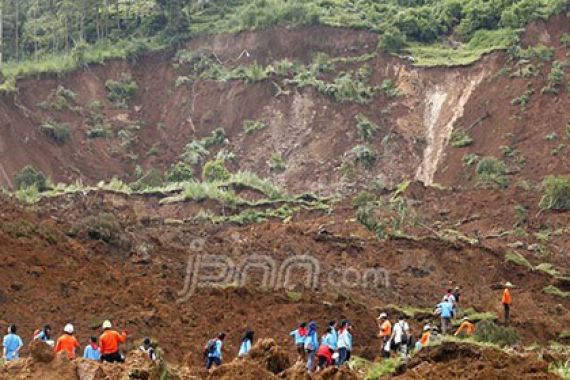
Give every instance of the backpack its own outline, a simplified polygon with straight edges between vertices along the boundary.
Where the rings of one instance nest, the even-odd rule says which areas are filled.
[[[216,347],[217,339],[210,339],[205,347],[203,354],[206,358],[207,357],[211,354],[212,354],[216,351]]]

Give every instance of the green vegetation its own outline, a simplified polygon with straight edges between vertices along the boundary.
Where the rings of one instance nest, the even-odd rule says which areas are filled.
[[[183,162],[179,162],[173,165],[166,171],[165,178],[167,182],[176,183],[189,181],[194,179],[194,174],[191,166]]]
[[[106,88],[108,92],[107,98],[112,102],[114,102],[117,108],[128,108],[128,102],[135,94],[138,88],[137,84],[128,73],[123,73],[118,81],[114,80],[108,80],[105,84]]]
[[[350,368],[357,372],[362,374],[365,380],[375,380],[387,377],[396,373],[403,361],[399,358],[394,358],[386,359],[376,362],[372,362],[360,357],[352,357],[348,364]]]
[[[77,234],[84,233],[89,238],[93,240],[100,240],[112,245],[118,244],[122,231],[121,225],[117,219],[112,213],[101,212],[84,218],[78,226],[74,228],[73,234]]]
[[[374,122],[370,121],[367,117],[362,114],[359,114],[355,116],[357,123],[357,133],[360,139],[366,142],[370,142],[378,130],[378,126]]]
[[[56,111],[61,111],[64,109],[72,109],[72,105],[77,97],[77,94],[61,85],[59,85],[55,90],[51,92],[46,101],[39,103],[38,107],[45,109],[48,109]]]
[[[22,219],[17,219],[11,221],[3,222],[0,226],[0,230],[15,239],[23,238],[27,238],[31,239],[35,238],[39,238],[48,242],[49,244],[54,245],[63,239],[58,232],[49,228],[47,225],[32,223]]]
[[[279,153],[275,153],[271,155],[271,156],[268,163],[271,171],[280,172],[282,172],[286,170],[286,165],[284,160],[281,154]]]
[[[104,138],[112,135],[112,131],[110,129],[102,128],[94,128],[89,130],[87,134],[88,138],[94,139],[99,138]]]
[[[565,361],[567,362],[557,362],[549,364],[549,372],[551,372],[557,375],[564,380],[569,380],[570,378],[570,361]]]
[[[520,108],[521,112],[522,112],[526,111],[527,107],[527,106],[530,102],[532,96],[535,92],[534,88],[530,87],[521,96],[512,100],[511,103],[513,105],[518,105]]]
[[[473,144],[474,143],[474,139],[469,136],[469,135],[466,131],[458,130],[453,132],[450,142],[452,147],[459,148],[467,147]]]
[[[553,264],[549,263],[542,263],[535,267],[536,270],[542,271],[554,277],[558,277],[560,273],[559,272],[558,270]]]
[[[570,298],[570,292],[566,291],[564,291],[553,285],[549,285],[543,289],[544,293],[550,295],[557,297],[564,298]]]
[[[287,294],[288,299],[292,301],[293,302],[297,302],[301,300],[303,296],[302,292],[288,291]]]
[[[365,206],[368,204],[376,201],[376,197],[374,194],[367,191],[360,191],[352,200],[352,204],[353,208],[357,209],[361,207]]]
[[[224,181],[229,179],[231,175],[224,165],[224,161],[220,160],[213,160],[208,162],[204,165],[203,172],[203,177],[205,181],[211,182],[220,181]]]
[[[28,189],[33,187],[40,192],[44,191],[48,189],[47,182],[45,175],[40,171],[36,169],[32,166],[28,165],[22,169],[19,173],[15,175],[15,185],[18,190]]]
[[[541,93],[544,94],[557,94],[560,88],[565,82],[565,68],[569,65],[567,61],[554,61],[552,65],[551,70],[548,76],[546,86],[542,88]]]
[[[260,121],[246,120],[244,120],[243,125],[244,132],[247,134],[252,134],[253,132],[261,130],[266,128],[267,126],[266,124]]]
[[[517,252],[511,251],[505,255],[505,261],[508,262],[512,263],[516,265],[524,267],[531,270],[533,269],[533,267],[529,261],[523,256]]]
[[[505,188],[509,185],[506,176],[507,168],[504,162],[493,157],[483,157],[479,162],[476,169],[477,179],[477,185],[486,188]]]
[[[53,121],[49,121],[40,126],[40,131],[49,138],[58,144],[62,144],[70,140],[70,129],[68,123],[60,123]]]
[[[472,154],[467,154],[462,157],[462,161],[464,166],[466,167],[470,167],[474,165],[479,161],[480,157],[479,155],[471,153]]]
[[[498,326],[492,321],[487,320],[478,323],[474,337],[476,341],[490,343],[502,346],[511,346],[520,342],[520,337],[514,328]]]
[[[560,39],[560,42],[564,47],[569,48],[570,48],[570,33],[566,33],[562,35]]]
[[[562,176],[548,176],[543,182],[543,195],[538,206],[544,210],[570,210],[570,178]]]
[[[376,152],[374,150],[371,146],[363,145],[358,145],[351,150],[355,156],[356,161],[368,169],[373,166],[377,158]]]

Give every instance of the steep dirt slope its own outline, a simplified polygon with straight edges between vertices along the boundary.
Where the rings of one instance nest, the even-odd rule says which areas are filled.
[[[459,149],[448,147],[435,176],[436,182],[448,185],[456,184],[471,185],[475,182],[472,168],[465,168],[461,159],[467,154],[476,154],[483,156],[492,156],[503,159],[510,165],[512,184],[521,179],[540,181],[548,174],[567,174],[570,170],[570,161],[566,159],[568,146],[570,115],[570,93],[566,90],[568,74],[560,87],[558,94],[541,94],[542,89],[546,86],[552,66],[552,61],[541,62],[540,60],[507,62],[507,57],[502,57],[494,69],[494,73],[486,77],[478,88],[474,91],[470,100],[466,105],[463,116],[458,119],[454,129],[459,130],[469,129],[469,134],[474,140],[473,146]],[[533,24],[522,38],[527,47],[543,45],[554,48],[553,60],[567,61],[570,50],[560,43],[561,35],[570,32],[570,24],[566,16],[561,16],[544,23]],[[511,102],[524,95],[529,89],[533,91],[525,108]],[[538,69],[536,76],[521,77],[517,72]]]
[[[195,138],[203,138],[217,128],[223,128],[229,140],[228,149],[236,153],[237,161],[232,168],[249,169],[283,184],[292,191],[311,190],[327,193],[349,190],[354,184],[377,178],[391,185],[414,175],[430,183],[454,122],[462,115],[464,107],[481,81],[496,70],[495,57],[490,57],[473,67],[458,69],[417,69],[400,60],[383,55],[376,55],[363,62],[336,64],[336,71],[355,70],[368,66],[371,70],[370,84],[379,85],[386,79],[394,80],[401,95],[391,98],[379,92],[368,105],[351,102],[339,103],[309,87],[283,86],[282,79],[272,76],[260,82],[197,80],[188,85],[175,86],[176,79],[188,69],[172,60],[174,52],[165,52],[141,58],[135,63],[117,61],[60,77],[26,79],[19,82],[19,94],[14,97],[4,95],[0,104],[0,153],[2,160],[0,183],[10,185],[14,174],[26,164],[32,164],[47,173],[56,181],[71,181],[80,178],[87,182],[96,182],[116,175],[127,180],[133,180],[136,165],[163,170],[179,159],[185,145]],[[266,31],[202,38],[188,43],[187,50],[212,52],[226,67],[249,66],[256,62],[266,65],[286,58],[308,64],[317,53],[324,52],[332,58],[357,57],[375,50],[376,38],[373,34],[332,28],[312,27],[308,28],[277,28]],[[352,149],[362,142],[357,137],[355,116],[360,112],[378,125],[379,129],[370,144],[377,153],[377,160],[369,170],[355,163]],[[105,81],[119,78],[125,73],[133,76],[139,88],[128,109],[116,109],[106,97]],[[46,110],[37,105],[46,101],[60,84],[78,94],[70,109]],[[69,123],[72,131],[70,143],[57,144],[39,132],[39,126],[49,120]],[[101,118],[113,129],[113,137],[98,139],[86,138],[94,115]],[[274,153],[281,154],[287,167],[283,173],[271,172],[267,162]],[[270,127],[250,135],[243,131],[244,120],[261,120]],[[348,176],[340,170],[343,162],[355,167]],[[93,111],[92,101],[101,103],[101,109]],[[120,130],[127,131],[131,138],[126,141]]]

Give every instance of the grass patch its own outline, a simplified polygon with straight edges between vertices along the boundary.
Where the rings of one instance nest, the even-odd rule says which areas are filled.
[[[357,122],[357,134],[360,139],[366,142],[370,142],[378,130],[378,125],[371,121],[365,116],[359,113],[355,118]]]
[[[470,146],[474,143],[474,139],[470,137],[468,133],[464,131],[455,131],[452,135],[450,140],[451,146],[457,148],[461,148]]]
[[[18,190],[26,189],[34,187],[37,191],[41,192],[48,189],[46,176],[41,171],[36,169],[32,165],[28,165],[19,172],[14,176],[15,185]]]
[[[55,142],[59,144],[63,144],[70,140],[70,128],[68,123],[60,123],[53,121],[49,121],[40,126],[40,131],[49,138]]]
[[[560,176],[548,176],[543,182],[543,195],[538,206],[544,210],[570,210],[570,177]]]
[[[476,341],[495,344],[502,347],[507,346],[511,346],[520,342],[520,336],[513,327],[505,327],[499,326],[492,321],[487,320],[478,323],[474,336]]]
[[[557,297],[564,298],[570,298],[570,292],[566,291],[564,291],[553,285],[546,286],[543,290],[544,293],[550,295]]]
[[[476,169],[477,179],[477,185],[484,188],[498,188],[503,189],[508,187],[508,182],[506,177],[507,167],[504,162],[493,157],[487,156],[489,157],[483,157],[479,162]]]
[[[392,358],[386,359],[376,362],[372,362],[360,357],[352,357],[348,364],[351,369],[357,372],[366,380],[376,380],[382,378],[388,377],[396,373],[403,361],[399,358]]]
[[[549,263],[542,263],[535,267],[535,269],[546,273],[550,275],[551,276],[556,277],[560,275],[560,273],[556,267],[553,264]]]
[[[533,267],[529,261],[523,256],[519,253],[518,252],[510,251],[505,256],[505,261],[511,263],[515,265],[521,266],[531,270],[533,269]]]
[[[245,133],[247,134],[251,134],[257,131],[267,128],[267,124],[264,123],[260,121],[249,120],[245,120],[243,123],[243,128]]]
[[[288,299],[294,302],[298,302],[299,301],[303,298],[303,294],[301,292],[289,291],[288,290],[287,295]]]
[[[127,73],[123,73],[119,79],[120,80],[110,80],[106,81],[105,86],[108,92],[107,97],[109,101],[114,102],[117,108],[128,108],[128,102],[135,94],[138,89],[137,83],[132,79],[131,75]]]
[[[477,61],[485,54],[498,50],[504,50],[518,41],[518,31],[511,29],[500,29],[496,30],[483,30],[477,31],[468,43],[456,48],[435,44],[428,45],[416,43],[411,44],[407,51],[413,58],[413,64],[417,66],[462,66],[469,65]]]

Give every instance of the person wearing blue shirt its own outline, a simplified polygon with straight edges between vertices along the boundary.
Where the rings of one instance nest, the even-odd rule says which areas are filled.
[[[327,345],[330,349],[335,350],[336,350],[336,345],[337,343],[334,336],[332,332],[332,328],[328,327],[325,334],[322,336],[321,341],[321,345]]]
[[[339,361],[339,366],[350,360],[352,348],[352,340],[351,327],[348,321],[345,320],[341,322],[338,339]]]
[[[90,339],[90,344],[85,347],[83,355],[83,358],[96,361],[100,361],[101,355],[100,350],[97,344],[97,337],[92,336]]]
[[[444,335],[451,331],[451,320],[454,315],[454,305],[450,300],[446,300],[437,305],[437,309],[440,313],[442,332]]]
[[[308,372],[311,373],[314,371],[315,363],[316,352],[318,348],[318,344],[317,325],[315,321],[311,321],[308,326],[308,330],[304,345],[305,350],[308,356],[307,365]]]
[[[294,337],[295,344],[297,349],[298,357],[298,361],[304,360],[305,356],[305,349],[304,347],[305,339],[307,335],[306,323],[302,322],[299,326],[299,328],[290,332],[290,335]]]
[[[222,358],[223,342],[225,338],[225,333],[220,333],[215,341],[211,341],[212,344],[210,348],[210,342],[208,343],[208,347],[206,369],[210,369],[214,363],[217,366],[221,366],[222,362]]]
[[[6,362],[18,359],[20,350],[23,345],[21,338],[17,334],[16,336],[17,328],[15,325],[10,325],[8,329],[8,334],[4,336],[3,341],[3,357]]]
[[[251,348],[253,340],[254,332],[251,330],[247,330],[243,338],[241,343],[240,348],[238,355],[238,357],[243,357],[247,356]]]
[[[330,341],[331,345],[330,346],[333,351],[337,351],[338,334],[336,330],[336,321],[331,321],[329,322],[329,326],[331,329],[331,336]]]

